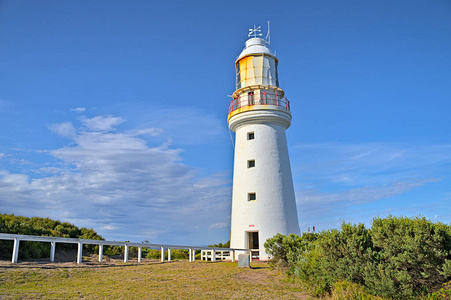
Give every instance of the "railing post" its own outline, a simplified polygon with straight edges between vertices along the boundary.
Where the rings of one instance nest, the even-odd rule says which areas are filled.
[[[50,257],[50,262],[54,262],[55,258],[55,254],[56,242],[51,242]]]
[[[124,254],[124,262],[127,263],[128,261],[129,252],[129,248],[127,244],[125,245],[124,246],[124,251],[125,249]]]
[[[264,93],[264,104],[266,105],[267,104],[266,99],[266,90]]]
[[[168,262],[171,262],[171,250],[172,249],[168,248]]]
[[[20,239],[16,238],[14,238],[13,252],[12,257],[12,263],[15,264],[18,262],[18,258],[19,248]]]
[[[99,247],[99,262],[102,262],[103,258],[103,244],[100,244]]]
[[[139,246],[138,249],[138,262],[141,263],[142,259],[142,246]]]
[[[213,249],[212,254],[212,259],[210,260],[215,261],[216,261],[216,251],[217,250]]]
[[[231,258],[232,262],[235,262],[235,254],[234,250],[232,250],[230,251],[231,255]]]
[[[161,262],[164,262],[165,260],[165,252],[164,254],[165,251],[163,246],[161,246]]]
[[[79,241],[78,244],[77,259],[77,264],[83,263],[82,262],[82,255],[83,243]]]
[[[279,96],[277,92],[276,93],[276,102],[278,107],[279,105],[279,100],[278,96]]]

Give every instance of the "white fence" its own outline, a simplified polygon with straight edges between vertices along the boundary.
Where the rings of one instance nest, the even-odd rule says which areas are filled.
[[[209,261],[213,261],[213,259],[218,260],[230,260],[234,261],[234,258],[233,251],[227,250],[223,250],[224,248],[220,248],[221,250],[214,250],[210,249],[204,250],[201,251],[201,260]],[[266,251],[261,249],[254,249],[248,250],[247,248],[246,252],[250,254],[250,261],[255,260],[259,260],[261,256],[261,252],[262,253],[266,254]],[[240,250],[235,250],[238,251]]]
[[[195,250],[209,250],[211,261],[216,261],[217,257],[216,253],[219,252],[219,256],[222,260],[224,256],[223,253],[227,251],[232,261],[235,261],[235,251],[243,252],[251,254],[251,250],[247,249],[220,248],[193,246],[173,245],[142,243],[123,242],[113,241],[95,240],[57,237],[23,235],[22,235],[0,233],[0,240],[13,240],[14,242],[13,246],[12,263],[17,263],[20,243],[20,241],[26,241],[47,242],[51,243],[50,256],[50,261],[54,263],[55,255],[56,243],[67,243],[78,244],[78,248],[76,261],[78,264],[82,263],[82,257],[83,245],[99,245],[99,262],[102,262],[103,256],[103,245],[116,246],[124,246],[124,262],[128,262],[129,254],[129,247],[138,247],[138,262],[141,262],[142,258],[142,248],[161,249],[161,262],[165,262],[165,252],[167,249],[168,261],[171,261],[171,249],[185,249],[189,251],[189,261],[191,262],[195,261]],[[252,255],[250,255],[250,259],[252,262]]]

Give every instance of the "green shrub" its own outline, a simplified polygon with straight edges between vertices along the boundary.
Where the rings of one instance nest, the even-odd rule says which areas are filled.
[[[77,238],[103,240],[93,229],[82,228],[80,229],[74,225],[67,222],[56,221],[48,218],[16,216],[13,214],[0,214],[0,233],[18,234],[25,235],[51,236],[58,237]],[[19,259],[42,258],[50,256],[50,243],[42,242],[37,242],[21,241],[19,249]],[[13,242],[0,240],[0,259],[11,259],[12,254]],[[71,244],[57,243],[58,250],[67,251],[76,249],[77,245]],[[88,252],[98,251],[98,246],[94,245],[83,245]]]
[[[184,249],[171,249],[171,259],[189,259],[189,251]],[[160,259],[161,257],[161,250],[155,249],[151,249],[147,250],[146,258],[156,259]],[[169,252],[165,251],[165,258],[167,261],[168,257],[168,253]]]
[[[450,282],[444,283],[441,289],[431,294],[426,298],[429,300],[450,300],[451,298],[451,280]]]
[[[372,237],[374,245],[375,257],[370,268],[365,271],[365,284],[370,291],[386,297],[401,298],[412,298],[426,294],[430,291],[440,288],[441,284],[450,279],[450,267],[451,233],[450,226],[429,221],[422,217],[409,218],[390,216],[384,219],[374,218],[371,230]]]
[[[219,244],[208,245],[208,247],[213,247],[226,248],[230,248],[230,241],[227,241],[227,242],[223,244],[223,243],[220,242]]]
[[[381,300],[384,299],[370,294],[366,292],[363,286],[356,283],[351,282],[347,281],[339,281],[334,284],[332,291],[331,299],[334,300]]]
[[[424,296],[439,289],[441,284],[451,279],[451,227],[441,223],[434,223],[422,217],[409,218],[390,216],[384,219],[374,218],[371,229],[366,229],[364,224],[354,224],[342,223],[340,229],[327,230],[313,236],[277,235],[266,241],[265,246],[268,253],[272,255],[271,265],[285,269],[288,273],[300,278],[308,283],[314,295],[319,296],[337,291],[337,283],[344,282],[356,284],[370,294],[388,298],[403,299],[413,299]]]

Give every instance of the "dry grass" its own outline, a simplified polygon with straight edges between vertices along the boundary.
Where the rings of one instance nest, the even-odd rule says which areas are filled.
[[[91,299],[102,299],[106,298],[119,299],[245,299],[310,299],[300,285],[289,281],[285,275],[269,269],[268,264],[261,262],[254,262],[251,269],[247,268],[238,268],[237,263],[225,262],[218,262],[214,263],[198,261],[191,263],[184,261],[162,262],[147,260],[140,264],[112,261],[101,264],[93,262],[86,262],[79,266],[73,263],[22,263],[14,265],[4,261],[0,263],[0,299],[72,299],[76,298]]]

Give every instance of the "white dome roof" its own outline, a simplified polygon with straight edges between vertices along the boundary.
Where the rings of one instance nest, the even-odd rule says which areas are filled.
[[[241,53],[240,54],[238,58],[239,59],[245,56],[252,54],[258,54],[262,53],[264,54],[268,54],[274,57],[276,57],[275,56],[268,47],[266,47],[267,42],[263,39],[254,37],[249,39],[245,42],[245,47]]]

